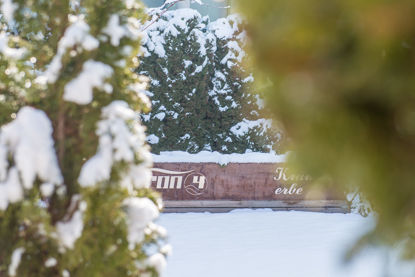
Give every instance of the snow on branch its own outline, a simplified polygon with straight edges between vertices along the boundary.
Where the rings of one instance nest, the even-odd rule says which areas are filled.
[[[56,82],[62,67],[62,58],[68,49],[70,49],[77,45],[81,46],[85,51],[91,51],[97,48],[99,44],[99,41],[91,35],[89,33],[90,28],[88,24],[82,19],[74,16],[70,17],[72,23],[66,30],[63,37],[59,40],[57,52],[51,62],[48,66],[47,70],[36,79],[36,83],[43,84],[52,83]]]
[[[74,79],[67,83],[64,89],[64,94],[63,96],[64,100],[74,102],[78,104],[88,104],[92,101],[93,97],[93,89],[96,88],[104,89],[108,93],[112,93],[112,86],[104,81],[112,75],[113,70],[110,66],[103,63],[91,60],[88,60],[83,64],[83,68],[81,73]]]
[[[84,227],[83,222],[83,217],[84,213],[87,208],[87,205],[85,201],[81,201],[80,195],[74,195],[71,200],[71,204],[68,210],[72,213],[69,220],[64,219],[64,220],[57,222],[56,226],[57,236],[61,244],[66,248],[73,249],[75,243],[78,238],[82,235],[83,227]],[[72,210],[76,210],[73,213]]]
[[[18,7],[18,5],[11,0],[2,0],[1,8],[0,8],[2,13],[4,16],[7,22],[9,22],[9,24],[13,21],[13,17],[14,13]]]
[[[150,199],[146,198],[131,197],[124,200],[123,204],[126,206],[127,214],[128,238],[129,246],[130,250],[134,249],[135,245],[143,241],[144,240],[145,230],[149,223],[151,222],[159,216],[159,212],[157,207]]]
[[[110,179],[111,171],[115,163],[120,162],[125,162],[131,164],[122,177],[121,185],[130,189],[143,187],[149,187],[151,180],[151,172],[149,168],[151,165],[151,155],[145,145],[145,139],[144,128],[138,122],[138,114],[129,108],[127,103],[123,101],[115,101],[102,109],[102,119],[99,121],[96,133],[99,138],[98,152],[83,165],[78,181],[82,187],[86,187],[93,186],[99,183]]]
[[[24,107],[19,112],[15,120],[1,128],[0,135],[0,209],[5,210],[9,203],[13,203],[19,201],[23,198],[23,189],[31,189],[37,179],[41,180],[43,188],[50,187],[47,190],[43,189],[44,196],[49,196],[56,186],[61,186],[63,179],[57,162],[52,135],[52,126],[50,121],[44,112],[30,107]]]
[[[8,46],[9,38],[7,34],[5,33],[0,33],[0,53],[1,53],[6,57],[14,59],[20,59],[26,53],[26,49],[22,48],[12,48]]]

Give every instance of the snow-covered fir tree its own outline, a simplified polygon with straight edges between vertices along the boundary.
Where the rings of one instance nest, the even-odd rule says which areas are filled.
[[[158,276],[164,264],[168,246],[164,245],[165,230],[151,222],[158,216],[161,201],[149,188],[151,177],[151,158],[138,112],[149,110],[149,101],[142,91],[146,85],[142,78],[129,69],[138,67],[137,55],[140,43],[140,21],[144,16],[141,4],[135,0],[34,1],[14,0],[1,0],[0,53],[0,182],[0,276]]]
[[[271,130],[271,121],[264,119],[262,103],[258,95],[254,93],[252,74],[242,64],[246,58],[243,49],[245,42],[245,34],[242,21],[236,14],[211,22],[207,16],[203,17],[194,9],[181,9],[163,12],[159,19],[160,10],[155,9],[150,11],[154,18],[147,23],[143,43],[144,56],[137,72],[151,78],[151,84],[147,93],[151,96],[153,109],[151,113],[142,116],[148,128],[149,141],[152,145],[152,151],[156,153],[169,150],[181,150],[193,153],[205,150],[226,153],[242,153],[246,150],[268,152],[273,148],[278,150],[281,139],[281,133]]]

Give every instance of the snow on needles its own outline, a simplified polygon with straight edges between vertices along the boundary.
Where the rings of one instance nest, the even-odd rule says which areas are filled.
[[[187,22],[193,18],[201,18],[201,15],[196,10],[190,9],[179,9],[177,10],[165,12],[162,17],[158,19],[155,23],[148,27],[144,33],[142,44],[146,46],[143,49],[145,57],[150,55],[149,51],[153,51],[160,57],[165,57],[166,53],[164,47],[165,41],[165,37],[169,35],[176,36],[178,35],[180,30],[186,33],[190,30]],[[196,29],[192,29],[188,35],[191,36],[195,36],[200,45],[199,51],[202,56],[206,55],[205,42],[215,43],[215,37],[210,33],[203,33]]]
[[[62,58],[68,49],[70,49],[77,45],[81,46],[85,51],[91,51],[97,48],[99,44],[98,40],[89,34],[90,27],[84,20],[78,17],[72,16],[71,19],[72,23],[66,30],[63,37],[60,40],[58,44],[57,54],[53,58],[46,71],[37,78],[36,77],[36,82],[42,84],[53,83],[57,80],[60,71],[62,67]]]
[[[138,30],[133,22],[128,22],[131,24],[127,25],[120,25],[120,16],[116,14],[112,14],[110,18],[107,25],[103,30],[102,32],[110,37],[110,41],[113,46],[119,46],[121,38],[125,36],[135,39],[138,38],[139,34],[139,30]]]
[[[135,245],[143,241],[145,233],[145,229],[148,225],[151,222],[159,216],[159,212],[157,207],[150,199],[146,198],[131,197],[124,200],[124,204],[127,208],[127,217],[128,235],[129,249],[132,250],[134,249]]]
[[[61,221],[56,224],[56,228],[58,237],[63,246],[70,249],[73,249],[75,241],[82,235],[83,227],[83,214],[86,210],[87,206],[86,202],[80,200],[80,195],[73,195],[71,202],[71,206],[75,205],[79,202],[79,206],[77,210],[73,214],[70,220],[65,221]]]
[[[272,120],[266,119],[259,119],[252,121],[253,120],[242,119],[244,120],[231,127],[230,131],[236,135],[237,136],[243,136],[247,133],[254,128],[258,128],[263,132],[267,131],[265,130],[271,128],[272,122]]]
[[[22,254],[26,251],[25,250],[23,247],[19,247],[13,251],[11,258],[11,262],[9,266],[8,271],[9,276],[16,276],[17,270],[17,269],[19,266],[21,259]]]
[[[98,123],[96,134],[99,138],[98,152],[83,165],[78,181],[82,187],[92,186],[103,181],[109,180],[114,163],[123,161],[131,164],[122,177],[122,185],[130,189],[135,188],[149,187],[151,180],[151,171],[149,168],[151,165],[151,155],[145,146],[145,139],[144,128],[138,122],[138,114],[129,108],[127,103],[123,101],[115,101],[103,108],[101,119]],[[142,164],[137,162],[142,160]]]
[[[52,125],[48,118],[44,112],[30,107],[23,107],[18,113],[16,119],[10,123],[3,126],[0,132],[0,209],[6,209],[9,203],[20,201],[23,197],[23,189],[31,189],[36,179],[40,179],[41,181],[54,187],[62,184],[63,180],[57,161],[52,134]],[[14,164],[9,164],[8,157],[12,157]]]
[[[70,101],[79,104],[88,104],[92,101],[93,97],[93,89],[96,88],[104,89],[108,93],[112,93],[112,86],[103,82],[113,74],[113,70],[110,66],[103,63],[91,60],[87,60],[83,65],[83,68],[81,73],[74,79],[67,83],[64,89],[64,93],[63,97],[66,101]]]
[[[1,9],[1,11],[4,16],[6,20],[10,24],[11,21],[13,21],[13,15],[14,13],[18,7],[18,5],[11,0],[2,0]]]
[[[22,57],[26,52],[26,49],[22,48],[16,49],[18,48],[12,48],[8,46],[8,42],[9,40],[8,36],[4,33],[1,33],[0,36],[0,52],[3,53],[4,56],[14,59],[18,59]]]

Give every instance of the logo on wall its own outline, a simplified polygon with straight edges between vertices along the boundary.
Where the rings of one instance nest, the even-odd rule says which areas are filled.
[[[195,196],[202,195],[206,191],[207,187],[207,181],[206,176],[201,173],[194,172],[194,170],[186,171],[174,171],[157,168],[152,169],[153,172],[162,173],[159,175],[152,175],[152,182],[155,183],[155,189],[183,189],[189,194]]]

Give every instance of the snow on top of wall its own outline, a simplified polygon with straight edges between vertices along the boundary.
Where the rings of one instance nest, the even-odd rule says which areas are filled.
[[[102,181],[109,180],[114,163],[123,161],[131,164],[127,171],[122,178],[121,184],[129,189],[132,185],[136,188],[149,187],[151,180],[151,172],[149,168],[151,164],[151,156],[148,150],[144,145],[145,141],[144,127],[138,124],[131,125],[127,122],[137,122],[139,115],[129,108],[126,102],[117,100],[102,109],[102,114],[96,132],[99,138],[98,152],[86,162],[82,167],[78,181],[82,187],[86,187],[93,186]],[[134,163],[138,158],[142,163]]]
[[[46,71],[37,78],[36,77],[36,82],[41,84],[54,83],[57,79],[60,71],[62,67],[62,58],[68,49],[70,49],[77,45],[81,46],[84,50],[91,51],[97,48],[99,44],[98,40],[89,34],[90,27],[82,18],[71,16],[70,19],[72,23],[65,31],[64,36],[60,40],[58,44],[57,54],[53,58]]]
[[[80,104],[88,104],[92,101],[93,97],[93,89],[96,88],[104,89],[108,93],[112,93],[112,86],[103,82],[113,74],[113,70],[110,66],[103,63],[91,60],[87,60],[83,65],[83,68],[80,74],[74,79],[65,85],[63,98],[64,100],[74,102]]]
[[[37,110],[31,107],[23,107],[18,113],[16,119],[10,123],[3,126],[0,132],[0,209],[6,209],[9,204],[21,200],[23,196],[23,189],[31,189],[36,179],[38,178],[43,182],[54,186],[62,185],[63,179],[57,162],[52,135],[52,126],[47,116],[43,111]],[[8,156],[12,156],[14,161],[14,165],[8,163]]]
[[[196,154],[190,154],[186,152],[180,151],[163,151],[158,155],[153,153],[153,161],[156,163],[176,163],[180,162],[189,163],[217,163],[221,165],[225,165],[229,163],[278,163],[285,162],[286,154],[279,155],[272,152],[268,153],[249,152],[242,154],[233,153],[231,154],[223,154],[218,152],[214,152],[202,151]]]

